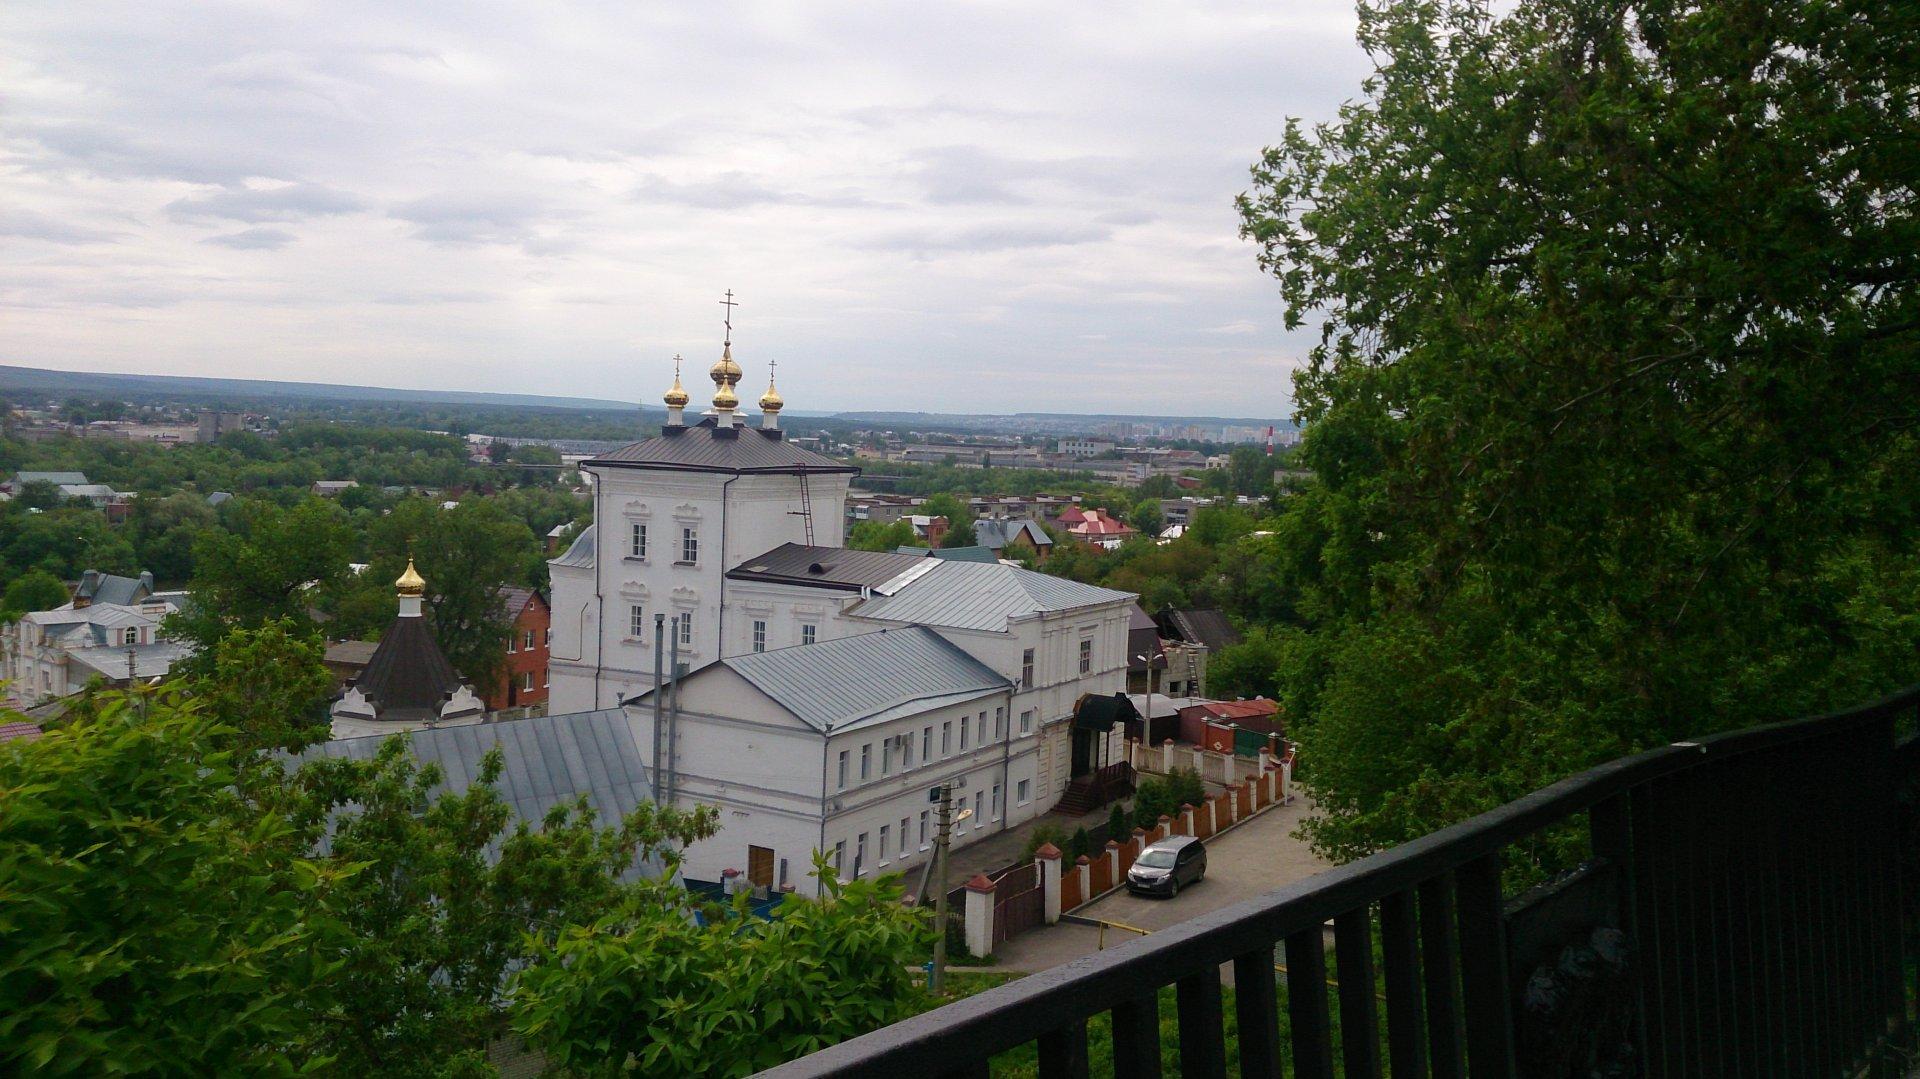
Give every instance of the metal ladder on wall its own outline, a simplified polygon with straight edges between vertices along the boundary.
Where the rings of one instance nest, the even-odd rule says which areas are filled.
[[[813,516],[811,510],[810,491],[807,472],[803,470],[798,473],[801,504],[802,508],[798,511],[792,511],[803,518],[805,541],[806,545],[810,547],[814,545],[814,531]]]

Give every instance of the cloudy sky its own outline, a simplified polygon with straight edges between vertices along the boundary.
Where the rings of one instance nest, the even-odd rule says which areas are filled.
[[[1279,299],[1237,233],[1233,202],[1259,149],[1279,137],[1285,117],[1329,118],[1365,74],[1349,0],[1232,4],[459,3],[223,2],[112,4],[15,0],[0,7],[0,364],[658,400],[678,351],[698,375],[718,353],[722,290],[737,291],[736,352],[756,397],[772,358],[791,408],[1284,415],[1288,374],[1307,339],[1283,332]]]

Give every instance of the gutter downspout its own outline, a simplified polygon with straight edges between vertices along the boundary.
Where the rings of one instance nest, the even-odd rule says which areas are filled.
[[[653,706],[652,755],[654,793],[657,800],[660,796],[663,731],[664,688],[662,682],[662,672],[665,625],[665,614],[657,611],[654,617],[655,638]]]
[[[1004,832],[1011,828],[1012,790],[1010,783],[1010,768],[1011,742],[1013,737],[1015,720],[1014,711],[1014,684],[1010,682],[1006,690],[1004,720],[1001,796],[1001,831]]]
[[[824,856],[826,839],[828,766],[830,754],[831,730],[822,733],[822,755],[819,841],[816,851],[817,855]],[[816,898],[824,894],[824,884],[816,877]]]
[[[725,596],[728,568],[727,543],[728,495],[730,486],[740,478],[738,473],[723,482],[721,493],[720,545],[718,614],[716,624],[716,661],[724,657]]]
[[[677,729],[680,710],[679,645],[679,616],[675,616],[673,624],[668,676],[670,681],[664,690],[656,690],[656,694],[670,690],[672,695],[668,713],[668,731],[666,743],[666,759],[667,805],[673,805],[676,793],[677,751]]]

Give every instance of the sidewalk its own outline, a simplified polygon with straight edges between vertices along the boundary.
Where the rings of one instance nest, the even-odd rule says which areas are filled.
[[[949,854],[948,888],[958,888],[977,873],[995,873],[1017,862],[1023,853],[1028,839],[1039,827],[1048,826],[1060,828],[1070,835],[1079,828],[1107,822],[1111,811],[1111,804],[1077,817],[1048,812],[1005,831],[991,834],[977,842],[954,848]]]

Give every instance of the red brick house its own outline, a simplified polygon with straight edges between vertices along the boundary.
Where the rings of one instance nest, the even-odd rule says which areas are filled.
[[[489,711],[536,706],[543,711],[548,695],[548,675],[551,611],[548,601],[537,590],[510,586],[501,591],[511,629],[507,639],[505,676],[487,696],[486,704]]]

